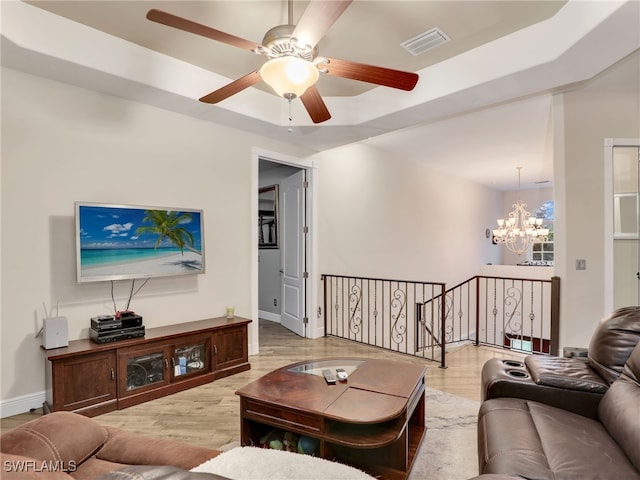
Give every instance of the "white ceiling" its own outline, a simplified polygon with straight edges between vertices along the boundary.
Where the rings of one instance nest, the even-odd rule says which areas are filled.
[[[566,1],[355,1],[329,30],[319,45],[319,54],[413,72],[548,18],[557,12]],[[219,42],[148,21],[145,16],[149,9],[156,8],[257,43],[271,27],[288,23],[287,0],[232,1],[65,1],[40,0],[26,2],[104,32],[217,73],[229,79],[235,79],[259,68],[266,58]],[[400,43],[437,26],[453,39],[445,45],[419,56],[413,56],[401,47]],[[318,87],[324,96],[356,95],[374,87],[366,83],[323,76]],[[295,24],[308,5],[309,1],[293,1],[293,19]],[[269,92],[269,87],[262,83],[258,86]]]
[[[294,100],[292,132],[288,133],[288,104],[264,88],[250,88],[214,106],[198,103],[197,98],[259,67],[264,57],[148,21],[144,16],[150,8],[158,8],[249,40],[260,41],[266,29],[287,21],[287,1],[75,1],[2,2],[2,65],[152,105],[319,150],[363,140],[394,155],[432,162],[434,166],[499,189],[513,189],[517,179],[515,166],[523,165],[523,185],[552,179],[551,148],[551,93],[579,88],[633,92],[640,90],[638,51],[640,47],[640,1],[621,2],[571,0],[567,2],[537,1],[354,1],[319,43],[320,55],[416,72],[421,76],[415,91],[405,92],[338,78],[322,77],[317,86],[332,114],[332,120],[313,126],[303,108]],[[415,58],[398,44],[437,25],[452,38],[450,42]],[[294,22],[299,17],[308,2],[294,2]]]

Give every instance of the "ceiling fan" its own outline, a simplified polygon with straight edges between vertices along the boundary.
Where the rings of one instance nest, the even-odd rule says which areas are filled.
[[[320,123],[332,118],[315,84],[321,73],[409,91],[414,88],[419,78],[417,74],[327,57],[319,56],[317,44],[328,30],[352,2],[352,0],[311,0],[297,25],[293,25],[292,10],[293,0],[288,0],[288,24],[276,26],[267,31],[261,45],[253,42],[160,10],[152,9],[146,14],[149,20],[237,47],[269,58],[259,70],[250,73],[200,98],[201,102],[215,104],[263,80],[273,88],[277,94],[289,100],[299,97],[314,123]]]

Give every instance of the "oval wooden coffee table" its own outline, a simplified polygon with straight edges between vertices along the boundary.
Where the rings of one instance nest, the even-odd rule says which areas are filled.
[[[331,358],[304,361],[283,367],[268,374],[238,390],[235,394],[240,395],[241,445],[259,445],[259,439],[275,428],[318,439],[316,455],[358,467],[381,479],[406,479],[425,433],[425,366],[386,360],[350,358]],[[335,376],[335,368],[344,368],[349,375],[347,381],[329,385],[322,375],[322,369],[330,369]]]

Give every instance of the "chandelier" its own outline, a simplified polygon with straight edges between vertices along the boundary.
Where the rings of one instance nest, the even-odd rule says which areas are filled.
[[[511,206],[515,209],[508,214],[508,218],[502,218],[497,220],[498,228],[493,230],[493,237],[496,244],[503,244],[511,251],[519,255],[529,250],[532,244],[548,241],[549,229],[542,226],[543,219],[534,217],[526,210],[527,204],[517,198],[516,203]],[[522,167],[517,167],[518,173],[518,193],[520,190],[520,175]]]

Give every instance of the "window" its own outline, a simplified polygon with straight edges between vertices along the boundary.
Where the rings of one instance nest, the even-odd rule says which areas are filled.
[[[531,251],[531,262],[541,262],[553,264],[554,258],[554,201],[547,201],[537,208],[532,215],[538,218],[543,218],[543,225],[549,229],[548,241],[533,244]]]

